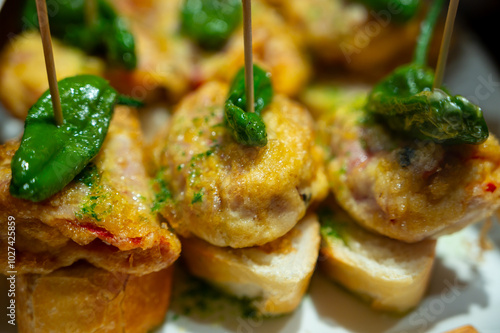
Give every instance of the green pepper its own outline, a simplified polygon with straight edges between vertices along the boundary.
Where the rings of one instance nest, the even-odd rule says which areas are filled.
[[[438,143],[455,144],[465,143],[470,144],[478,144],[485,141],[488,137],[488,129],[480,108],[461,96],[452,96],[444,90],[438,89],[432,90],[434,75],[431,69],[414,64],[397,68],[390,76],[374,87],[368,99],[367,110],[381,117],[390,128],[413,138],[424,140],[431,140]]]
[[[217,49],[222,47],[232,33],[240,24],[242,17],[241,13],[242,9],[241,0],[185,0],[181,11],[182,31],[203,47],[209,49]]]
[[[85,0],[73,0],[59,3],[53,14],[49,14],[51,33],[68,44],[79,48],[88,53],[95,53],[104,50],[107,59],[110,64],[121,66],[129,70],[134,69],[137,65],[137,59],[135,49],[135,40],[125,20],[117,14],[115,10],[109,3],[104,0],[96,0],[97,14],[94,22],[89,25],[86,21],[85,16]],[[29,0],[26,5],[24,11],[24,18],[29,22],[30,28],[38,28],[38,20],[35,0]]]
[[[102,78],[91,75],[80,75],[60,80],[59,86],[64,122],[61,126],[57,126],[54,119],[50,92],[46,91],[30,109],[26,118],[24,132],[20,145],[11,162],[12,176],[10,187],[10,192],[12,196],[37,202],[48,198],[59,191],[84,169],[91,159],[97,155],[105,138],[113,111],[114,105],[119,101],[119,94]],[[121,100],[127,102],[126,98]]]
[[[374,87],[367,99],[366,110],[384,123],[392,130],[414,139],[427,140],[445,144],[478,144],[483,142],[487,139],[489,134],[487,126],[480,108],[461,96],[453,96],[443,88],[432,90],[434,79],[434,72],[425,65],[428,46],[443,0],[435,1],[423,25],[417,46],[413,63],[398,68]]]
[[[376,11],[388,11],[392,14],[391,18],[396,22],[401,23],[406,22],[413,18],[419,10],[420,6],[420,0],[355,0]]]
[[[271,102],[273,95],[273,91],[271,81],[271,75],[259,67],[255,65],[253,66],[255,99],[254,103],[255,109],[255,113],[246,112],[245,72],[244,67],[240,69],[233,80],[225,106],[225,123],[232,135],[238,143],[250,146],[265,146],[267,143],[267,136],[266,127],[261,116],[262,110]]]

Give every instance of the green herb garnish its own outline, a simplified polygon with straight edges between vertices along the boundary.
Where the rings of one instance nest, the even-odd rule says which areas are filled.
[[[195,193],[191,202],[191,204],[200,203],[203,201],[203,189],[201,190],[200,191]]]
[[[345,242],[343,234],[343,230],[346,226],[346,222],[344,222],[338,219],[333,211],[327,208],[322,208],[318,213],[318,217],[321,225],[320,232],[323,237],[328,238],[334,238],[342,240],[345,244]]]
[[[152,208],[152,212],[156,212],[162,209],[168,201],[172,199],[172,194],[167,183],[164,178],[164,169],[161,169],[153,180],[153,189],[155,196]]]

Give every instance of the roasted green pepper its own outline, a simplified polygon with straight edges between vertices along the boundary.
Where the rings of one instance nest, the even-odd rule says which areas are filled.
[[[476,144],[483,142],[488,138],[488,129],[480,108],[476,106],[463,97],[459,96],[452,96],[444,90],[438,89],[432,90],[434,75],[432,71],[419,65],[414,64],[398,68],[390,76],[374,87],[368,99],[367,110],[382,117],[386,123],[391,129],[405,134],[413,138],[424,140],[431,140],[438,143],[455,144],[463,143]]]
[[[193,39],[203,47],[209,49],[217,49],[222,47],[232,33],[240,24],[242,17],[242,9],[241,0],[185,0],[181,11],[182,27],[183,32]]]
[[[391,18],[396,22],[402,23],[407,21],[411,19],[415,16],[418,11],[420,7],[420,0],[355,0],[376,11],[387,11],[391,14]]]
[[[255,65],[253,66],[255,99],[254,103],[255,109],[255,113],[246,112],[245,74],[244,68],[241,68],[233,80],[225,106],[225,123],[232,135],[238,143],[250,146],[265,146],[267,143],[267,136],[266,127],[261,116],[261,111],[272,101],[273,91],[271,81],[271,75],[259,67]]]
[[[74,0],[58,3],[57,11],[49,17],[51,33],[68,44],[79,48],[88,53],[96,53],[104,50],[107,59],[110,64],[120,66],[129,70],[134,69],[137,65],[137,59],[135,49],[135,41],[133,36],[129,29],[126,21],[116,13],[115,9],[106,0],[96,0],[97,13],[94,21],[89,25],[86,19],[85,0]],[[23,17],[27,19],[31,28],[38,28],[38,20],[35,0],[29,0],[25,7]]]
[[[436,0],[433,5],[422,27],[421,35],[418,42],[413,63],[398,68],[374,87],[368,97],[366,110],[387,125],[390,129],[415,139],[428,140],[445,144],[478,144],[485,141],[489,135],[487,126],[480,108],[461,96],[452,96],[443,88],[433,90],[434,74],[432,70],[425,65],[428,46],[443,0]]]
[[[62,189],[78,174],[82,171],[92,158],[97,155],[105,138],[114,108],[119,99],[118,93],[102,78],[90,75],[80,75],[60,80],[59,86],[64,122],[60,127],[56,125],[54,118],[50,92],[46,91],[34,105],[29,110],[21,143],[11,162],[12,176],[10,187],[10,193],[15,197],[37,202],[48,198]],[[120,100],[129,103],[127,99]]]

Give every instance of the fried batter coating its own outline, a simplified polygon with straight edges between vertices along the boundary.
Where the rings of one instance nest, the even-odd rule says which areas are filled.
[[[193,234],[216,246],[227,246],[238,248],[265,244],[287,233],[304,215],[307,207],[312,203],[320,200],[326,195],[327,187],[323,166],[323,153],[316,145],[312,119],[304,108],[279,94],[262,114],[267,127],[268,143],[264,148],[245,147],[235,142],[223,124],[224,103],[229,87],[225,84],[213,82],[205,85],[182,101],[173,116],[167,139],[162,143],[161,167],[160,174],[171,192],[161,211],[177,232],[186,237]]]
[[[392,238],[408,242],[414,242],[429,238],[451,233],[491,215],[500,205],[500,146],[496,138],[492,136],[481,145],[442,145],[431,142],[404,139],[396,136],[383,126],[371,120],[367,120],[363,107],[366,102],[367,91],[360,92],[349,101],[340,99],[335,108],[325,111],[319,119],[318,125],[323,141],[331,150],[331,158],[328,163],[327,172],[332,191],[343,208],[347,210],[362,226]],[[335,91],[339,94],[351,90],[348,88]]]
[[[100,152],[84,171],[61,191],[47,200],[37,203],[11,197],[9,190],[11,175],[10,162],[19,145],[19,142],[10,142],[0,148],[0,223],[7,230],[8,215],[16,218],[16,269],[20,274],[27,273],[45,274],[63,266],[68,266],[80,259],[84,259],[96,266],[107,270],[139,275],[147,274],[168,267],[180,255],[180,242],[165,226],[161,226],[156,216],[151,209],[153,198],[149,180],[146,175],[142,151],[142,140],[137,117],[131,109],[117,106],[106,139]],[[3,233],[0,240],[3,247],[8,242],[7,233]],[[7,269],[6,256],[1,260],[3,269]]]
[[[0,56],[0,100],[7,110],[15,116],[21,119],[25,118],[29,109],[48,88],[48,84],[41,39],[39,32],[29,31],[16,36],[3,50]],[[90,74],[102,76],[104,69],[104,64],[102,60],[87,55],[78,49],[66,45],[53,38],[53,49],[58,80],[80,74]]]
[[[252,35],[254,61],[271,72],[273,84],[277,92],[289,96],[293,96],[300,92],[309,79],[311,70],[300,43],[292,36],[289,28],[280,16],[270,7],[259,1],[252,1]],[[241,27],[232,36],[222,51],[202,57],[200,65],[199,79],[203,82],[211,80],[221,80],[229,83],[236,73],[244,64],[243,28]]]

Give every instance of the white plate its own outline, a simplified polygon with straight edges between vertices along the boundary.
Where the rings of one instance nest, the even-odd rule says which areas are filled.
[[[309,290],[299,309],[292,314],[278,318],[261,320],[249,319],[236,315],[234,309],[225,308],[212,314],[208,319],[184,315],[180,309],[183,300],[175,296],[165,324],[156,332],[204,332],[208,333],[229,332],[247,333],[260,332],[301,332],[306,333],[345,332],[443,332],[467,324],[475,326],[481,333],[500,332],[500,285],[497,281],[500,276],[500,225],[495,223],[490,236],[496,248],[481,255],[478,245],[478,226],[474,226],[454,235],[441,238],[438,243],[437,258],[428,292],[418,308],[402,317],[397,317],[373,311],[364,303],[343,289],[330,282],[318,272],[314,274]],[[447,69],[447,86],[455,93],[461,94],[478,103],[483,109],[491,130],[496,133],[500,133],[500,79],[492,62],[472,38],[465,36],[457,56]],[[23,127],[21,123],[12,119],[0,110],[0,141],[13,136]],[[7,285],[4,278],[0,282],[0,307],[5,309],[7,305]],[[0,332],[15,332],[15,328],[8,326],[5,315],[0,320]]]

